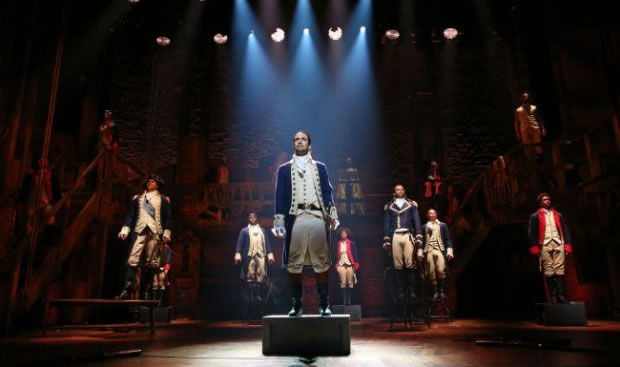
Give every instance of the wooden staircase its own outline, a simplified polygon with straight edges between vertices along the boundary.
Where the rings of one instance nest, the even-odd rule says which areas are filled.
[[[592,245],[588,233],[599,232],[611,234],[614,223],[610,223],[606,214],[611,210],[610,206],[619,199],[614,195],[620,188],[620,130],[618,120],[614,119],[611,124],[593,130],[573,140],[539,144],[544,148],[544,162],[538,162],[531,146],[517,146],[493,162],[469,188],[455,215],[450,229],[454,241],[458,246],[459,261],[452,267],[451,281],[455,283],[471,258],[486,238],[492,228],[507,225],[519,225],[527,229],[529,215],[536,209],[535,198],[537,194],[544,191],[550,194],[556,207],[573,223],[580,223],[571,227],[577,251],[576,259],[568,261],[567,284],[569,294],[586,295],[594,292],[603,293],[607,292],[598,285],[580,281],[579,268],[574,262],[584,255],[578,250]],[[620,270],[616,261],[611,260],[607,263],[611,289],[615,302],[620,302],[620,280]],[[608,254],[615,254],[613,241],[603,240],[601,245]],[[594,225],[582,217],[584,213],[600,219]],[[598,294],[599,299],[607,296]],[[525,243],[523,251],[528,251]]]
[[[58,241],[50,246],[37,247],[42,233],[42,226],[33,225],[35,233],[16,235],[9,239],[10,246],[5,247],[10,249],[0,262],[0,277],[4,280],[0,286],[0,313],[5,333],[9,332],[16,317],[29,311],[45,294],[46,289],[62,270],[63,265],[78,248],[85,243],[84,238],[86,234],[92,233],[93,225],[97,224],[96,232],[101,232],[101,239],[99,243],[104,260],[107,239],[108,225],[112,219],[107,210],[112,205],[112,187],[116,184],[135,192],[138,187],[130,182],[126,173],[127,169],[138,170],[112,150],[102,150],[81,173],[71,187],[54,206],[51,212],[46,215],[37,214],[41,217],[32,219],[37,223],[45,223],[49,217],[62,213],[66,219]],[[103,260],[92,269],[99,272],[97,286],[101,287],[103,272]],[[94,187],[85,188],[88,176],[96,176]],[[136,171],[137,176],[145,175],[140,171]],[[34,246],[31,239],[35,240]]]

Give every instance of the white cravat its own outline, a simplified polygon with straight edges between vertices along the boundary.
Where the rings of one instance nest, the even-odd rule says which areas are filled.
[[[296,167],[301,174],[305,173],[309,160],[311,157],[309,153],[306,153],[308,154],[302,156],[296,155],[294,156],[294,160]]]
[[[395,203],[399,209],[403,207],[406,201],[405,198],[396,198],[394,202],[396,202]]]

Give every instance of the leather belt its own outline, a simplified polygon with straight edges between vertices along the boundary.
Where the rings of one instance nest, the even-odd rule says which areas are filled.
[[[307,210],[315,210],[320,211],[321,209],[321,208],[316,206],[313,204],[298,204],[298,209]]]

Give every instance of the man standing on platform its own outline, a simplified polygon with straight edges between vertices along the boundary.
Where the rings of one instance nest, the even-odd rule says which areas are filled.
[[[429,209],[427,214],[428,218],[428,222],[423,226],[424,240],[424,252],[426,256],[426,268],[427,274],[433,286],[433,294],[432,299],[437,300],[446,298],[444,284],[446,276],[446,263],[454,258],[452,243],[447,225],[437,219],[437,213],[435,209]]]
[[[552,208],[550,195],[546,193],[542,193],[537,196],[539,209],[534,213],[530,217],[528,234],[530,242],[530,252],[534,255],[539,256],[544,274],[547,280],[551,295],[551,303],[570,303],[566,297],[564,277],[565,271],[565,255],[572,253],[571,238],[570,233],[562,214]]]
[[[415,252],[420,263],[423,261],[422,241],[422,227],[418,209],[418,204],[414,201],[407,198],[405,192],[403,185],[397,184],[394,188],[393,199],[384,206],[384,229],[383,248],[391,252],[394,268],[396,272],[396,287],[399,294],[400,302],[404,299],[406,289],[409,289],[409,300],[417,298],[414,291],[416,262],[414,255]]]
[[[283,264],[288,272],[292,296],[292,307],[288,314],[290,316],[298,316],[302,315],[303,271],[304,265],[311,265],[316,275],[316,282],[319,295],[319,311],[322,316],[331,316],[328,294],[328,272],[331,263],[328,236],[328,229],[336,230],[339,224],[326,165],[313,159],[310,153],[312,140],[306,131],[299,131],[294,135],[293,142],[295,152],[293,159],[279,167],[276,184],[275,212],[273,232],[276,237],[285,239],[283,250]]]
[[[241,280],[247,283],[249,304],[261,303],[262,300],[260,296],[262,286],[265,285],[267,278],[267,262],[270,266],[274,261],[274,257],[268,233],[265,229],[260,226],[256,213],[250,213],[248,217],[248,225],[241,229],[237,242],[235,251],[234,260],[237,265],[242,265],[240,273]]]
[[[159,247],[168,243],[171,239],[172,219],[170,202],[169,198],[159,192],[159,188],[164,186],[164,182],[158,175],[150,174],[144,183],[145,191],[140,195],[135,195],[130,206],[130,211],[118,236],[121,240],[125,240],[132,231],[135,236],[127,263],[127,271],[123,290],[116,299],[128,299],[134,286],[135,276],[143,254],[145,253],[145,265],[147,270],[146,279],[147,283],[144,287],[143,299],[149,299],[155,272],[160,265],[159,260]]]

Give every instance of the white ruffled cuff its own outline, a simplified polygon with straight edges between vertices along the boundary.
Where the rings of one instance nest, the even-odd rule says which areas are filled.
[[[130,227],[127,226],[123,226],[119,234],[119,235],[123,235],[127,236],[128,235],[130,231]]]

